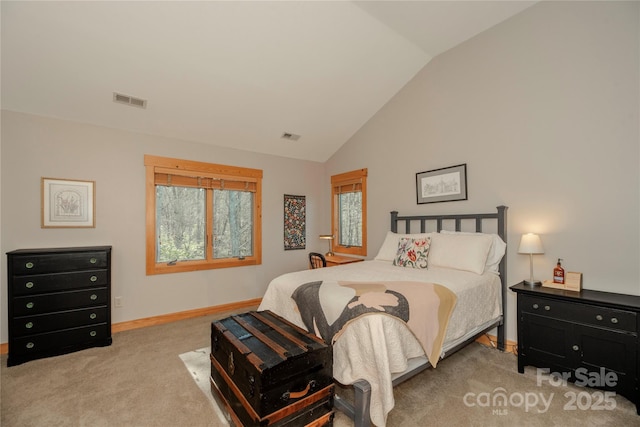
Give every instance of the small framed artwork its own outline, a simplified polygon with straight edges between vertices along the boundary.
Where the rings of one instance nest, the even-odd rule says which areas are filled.
[[[89,181],[49,178],[42,177],[41,182],[41,228],[95,228],[95,181]]]
[[[284,250],[290,250],[305,249],[306,245],[306,196],[288,195],[284,194]]]
[[[467,187],[466,164],[462,164],[454,166],[427,171],[416,173],[416,182],[417,204],[433,203],[451,201],[467,200]]]

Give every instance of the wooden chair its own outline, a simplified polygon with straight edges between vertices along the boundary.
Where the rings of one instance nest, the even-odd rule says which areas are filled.
[[[311,252],[309,254],[309,259],[310,265],[312,269],[326,267],[326,261],[325,257],[321,253]]]

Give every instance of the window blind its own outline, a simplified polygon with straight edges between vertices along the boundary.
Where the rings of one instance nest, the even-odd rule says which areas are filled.
[[[256,192],[257,186],[256,182],[252,180],[239,177],[226,177],[204,176],[192,176],[172,173],[156,172],[154,180],[155,185],[174,186],[229,190],[241,191]]]

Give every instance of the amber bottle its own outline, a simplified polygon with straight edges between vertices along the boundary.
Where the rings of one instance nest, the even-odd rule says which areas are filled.
[[[554,268],[553,273],[553,282],[555,283],[564,284],[565,280],[565,272],[561,265],[561,261],[560,257],[557,262],[557,266]]]

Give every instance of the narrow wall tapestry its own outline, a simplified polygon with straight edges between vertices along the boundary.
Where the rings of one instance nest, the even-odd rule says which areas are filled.
[[[306,200],[305,196],[288,195],[284,194],[284,250],[306,249]]]

